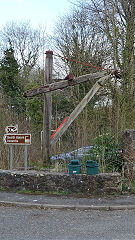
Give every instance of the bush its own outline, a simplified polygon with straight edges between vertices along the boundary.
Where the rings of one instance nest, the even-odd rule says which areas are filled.
[[[99,163],[101,173],[102,172],[110,172],[121,171],[122,169],[122,157],[121,152],[122,152],[120,148],[119,149],[119,145],[115,143],[114,138],[109,134],[103,134],[105,135],[101,135],[94,139],[93,152],[93,158],[95,158],[95,155],[97,160]]]

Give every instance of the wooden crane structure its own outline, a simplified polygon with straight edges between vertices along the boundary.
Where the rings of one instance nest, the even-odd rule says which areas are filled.
[[[43,162],[45,166],[49,165],[50,163],[50,146],[56,143],[58,140],[65,132],[71,124],[82,111],[87,104],[93,97],[97,92],[105,83],[106,81],[114,76],[116,71],[111,70],[109,71],[105,71],[87,74],[74,78],[72,74],[70,73],[65,79],[58,82],[54,82],[52,78],[53,60],[53,52],[51,51],[46,51],[45,72],[44,86],[39,88],[30,90],[25,92],[24,95],[26,97],[31,97],[35,96],[39,94],[44,94],[44,103],[43,124],[43,147],[42,145],[43,153]],[[97,81],[86,95],[76,107],[67,119],[63,124],[61,128],[55,133],[52,139],[50,139],[51,126],[52,106],[52,97],[51,95],[52,91],[56,91],[58,89],[63,89],[74,85],[93,80],[93,79],[97,79]]]

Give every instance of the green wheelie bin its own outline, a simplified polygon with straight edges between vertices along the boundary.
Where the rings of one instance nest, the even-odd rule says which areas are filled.
[[[80,160],[75,159],[73,160],[71,160],[71,161],[68,165],[69,174],[81,174],[81,165],[79,161]]]
[[[86,164],[87,174],[88,175],[93,175],[98,174],[98,170],[99,164],[96,162],[92,160],[87,160]]]

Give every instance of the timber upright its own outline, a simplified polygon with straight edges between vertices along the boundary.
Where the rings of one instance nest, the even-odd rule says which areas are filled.
[[[51,125],[52,107],[52,97],[51,92],[49,92],[44,94],[44,102],[43,119],[43,143],[42,149],[43,163],[45,167],[50,165],[50,139]],[[52,77],[53,59],[53,52],[51,51],[46,51],[45,71],[45,74],[44,85],[53,83],[52,82]]]

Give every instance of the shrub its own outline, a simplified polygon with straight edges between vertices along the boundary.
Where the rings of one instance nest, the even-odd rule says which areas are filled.
[[[121,152],[122,152],[120,148],[119,149],[119,145],[115,143],[114,138],[109,134],[103,134],[105,135],[100,135],[96,138],[94,139],[93,152],[93,156],[95,159],[95,154],[98,162],[99,162],[100,170],[102,172],[108,172],[121,171],[122,169],[122,157]]]

